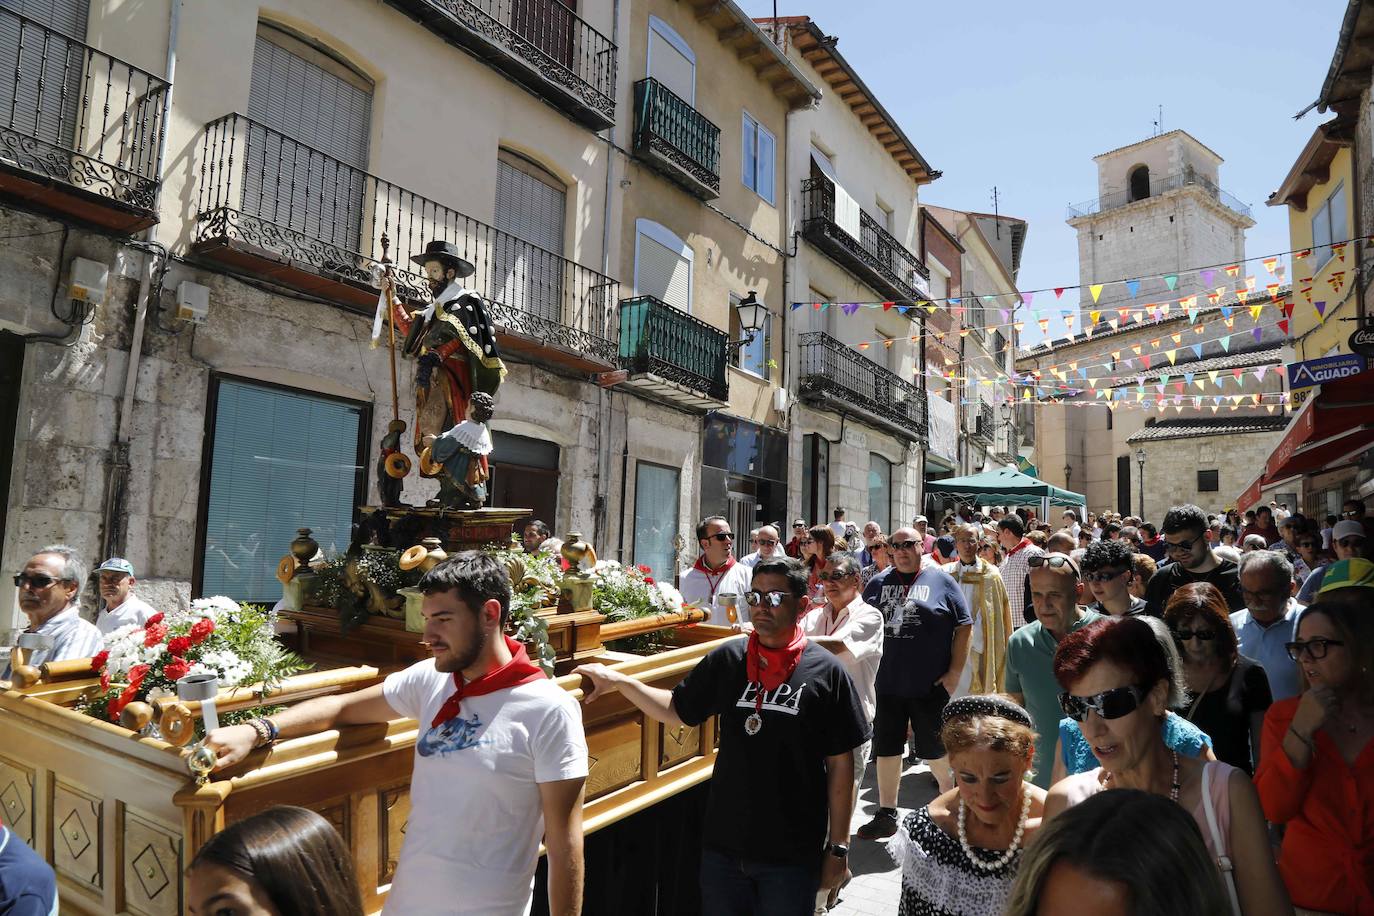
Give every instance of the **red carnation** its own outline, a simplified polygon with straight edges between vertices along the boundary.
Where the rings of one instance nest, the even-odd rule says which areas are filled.
[[[136,664],[130,668],[128,673],[129,679],[129,690],[136,690],[150,671],[150,666],[146,664]]]
[[[101,671],[105,666],[109,655],[108,651],[101,651],[91,658],[91,670],[95,672]]]
[[[198,645],[206,639],[215,629],[215,625],[213,621],[208,618],[203,618],[193,625],[189,633],[191,645]]]
[[[126,706],[136,698],[139,685],[146,670],[147,666],[134,666],[144,668],[145,672],[139,674],[138,678],[122,691],[115,699],[111,700],[108,707],[109,717],[112,722],[118,723],[120,714]],[[134,669],[130,669],[132,675]]]
[[[642,573],[647,575],[651,572],[651,568],[647,565],[640,564],[635,567]]]
[[[644,579],[644,583],[651,586],[655,584],[655,580],[650,576],[645,575]]]
[[[175,681],[187,675],[190,670],[190,664],[183,658],[174,655],[171,661],[163,666],[163,675],[170,680]]]
[[[145,627],[150,627],[162,623],[164,619],[164,614],[161,612],[157,612],[145,622]]]
[[[111,678],[110,674],[106,671],[101,673],[100,678],[100,688],[102,693],[106,693],[110,690]]]
[[[181,636],[172,638],[168,642],[168,651],[174,656],[184,656],[192,645],[191,640],[189,636]]]
[[[155,624],[150,623],[145,629],[144,647],[150,648],[161,643],[166,639],[168,632],[168,628],[160,622]]]

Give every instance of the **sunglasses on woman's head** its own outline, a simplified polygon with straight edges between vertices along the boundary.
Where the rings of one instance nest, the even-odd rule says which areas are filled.
[[[1089,711],[1095,712],[1103,720],[1112,720],[1126,716],[1138,709],[1146,693],[1135,686],[1126,685],[1086,697],[1075,696],[1067,692],[1059,694],[1061,708],[1065,715],[1077,722],[1082,722]]]

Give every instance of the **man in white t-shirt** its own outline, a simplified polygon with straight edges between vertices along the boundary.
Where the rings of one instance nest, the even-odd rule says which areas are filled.
[[[694,603],[710,611],[711,616],[707,623],[718,626],[738,626],[748,620],[748,611],[742,596],[751,589],[752,567],[736,560],[732,552],[733,536],[729,522],[723,516],[708,516],[697,525],[696,534],[701,552],[694,565],[680,576],[679,589],[685,602]],[[730,607],[720,596],[736,595],[733,607],[736,620],[730,620]]]
[[[588,758],[579,705],[529,660],[522,645],[502,635],[512,591],[505,567],[485,553],[467,550],[439,564],[422,577],[424,638],[434,657],[389,675],[383,683],[354,693],[310,699],[273,716],[213,731],[205,741],[219,756],[219,769],[236,764],[256,746],[352,724],[384,722],[400,717],[417,719],[420,730],[411,785],[411,812],[395,875],[383,913],[393,916],[439,916],[443,914],[528,914],[531,907],[534,874],[541,838],[548,849],[550,916],[575,916],[581,912],[583,869],[582,801]]]
[[[754,548],[753,552],[741,558],[739,562],[747,566],[751,569],[761,560],[783,555],[783,549],[780,543],[778,530],[770,525],[765,525],[751,533],[751,544]]]
[[[97,615],[96,624],[101,634],[106,635],[123,626],[133,624],[141,627],[156,613],[155,609],[133,593],[136,583],[133,566],[127,559],[112,557],[103,562],[97,569],[100,594],[106,605]]]
[[[845,530],[848,524],[846,520],[846,508],[838,507],[833,510],[833,519],[829,526],[835,534],[837,542],[845,537]]]

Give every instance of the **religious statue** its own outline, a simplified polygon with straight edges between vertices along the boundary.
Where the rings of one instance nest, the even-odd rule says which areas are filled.
[[[493,413],[493,397],[483,392],[475,392],[471,398],[469,408],[470,416],[431,441],[428,449],[421,452],[421,469],[442,466],[442,472],[438,474],[440,488],[438,504],[447,509],[480,509],[486,502],[489,475],[488,456],[494,448],[487,424]]]
[[[423,253],[412,257],[411,261],[422,266],[433,297],[431,304],[413,314],[393,300],[394,323],[405,333],[403,355],[417,359],[414,447],[417,455],[431,442],[465,421],[473,396],[481,392],[493,398],[507,371],[500,357],[494,327],[481,294],[459,282],[475,273],[473,264],[461,257],[453,243],[436,239],[428,243]],[[435,467],[422,462],[421,476],[438,477]]]

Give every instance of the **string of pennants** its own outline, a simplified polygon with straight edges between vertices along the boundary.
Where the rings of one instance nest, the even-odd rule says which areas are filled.
[[[1285,300],[1293,293],[1303,296],[1323,321],[1329,299],[1316,299],[1326,291],[1314,289],[1313,276],[1300,279],[1295,287],[1285,288],[1286,267],[1281,259],[1289,255],[1295,263],[1309,258],[1317,248],[1305,248],[1160,274],[1093,283],[1014,292],[938,298],[919,302],[899,300],[843,302],[791,302],[793,312],[808,306],[815,310],[838,308],[847,316],[853,316],[861,308],[896,309],[904,314],[917,307],[934,314],[938,303],[946,303],[960,326],[948,332],[929,331],[942,343],[948,334],[966,337],[974,328],[962,325],[967,303],[999,308],[1002,323],[982,325],[987,332],[1010,328],[1020,333],[1027,323],[1014,314],[1018,304],[1028,307],[1030,317],[1047,334],[1050,321],[1060,316],[1073,337],[1077,314],[1033,308],[1034,295],[1053,292],[1058,300],[1066,291],[1087,289],[1095,305],[1105,290],[1119,286],[1133,299],[1137,297],[1143,280],[1161,279],[1170,291],[1176,289],[1180,277],[1195,275],[1207,292],[1166,298],[1135,305],[1122,305],[1089,310],[1081,332],[1089,337],[1103,322],[1114,331],[1133,320],[1138,324],[1166,319],[1176,307],[1193,322],[1205,304],[1218,307],[1229,294],[1258,324],[1265,308],[1283,308],[1286,317],[1278,324],[1287,325],[1294,307]],[[1340,265],[1347,263],[1349,244],[1374,239],[1374,234],[1332,243],[1329,247]],[[1252,274],[1238,280],[1244,265],[1258,261],[1273,280],[1260,291],[1258,278]],[[1325,281],[1331,296],[1340,296],[1350,271],[1338,270],[1329,272]],[[877,346],[891,347],[895,341],[887,337],[855,344],[861,351]],[[1229,321],[1236,306],[1221,306]],[[1002,307],[1002,299],[1016,299]],[[1212,285],[1224,277],[1220,285]]]

